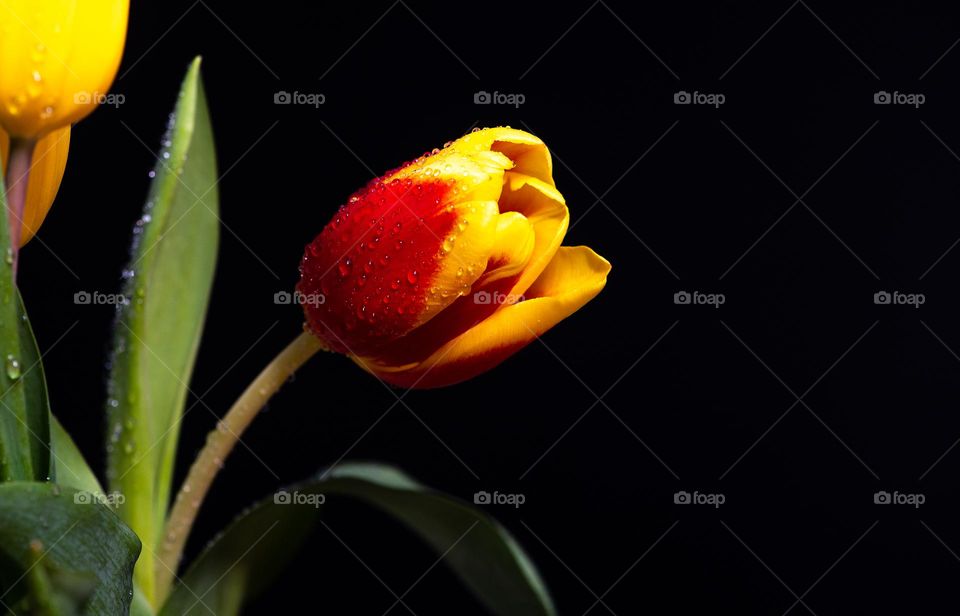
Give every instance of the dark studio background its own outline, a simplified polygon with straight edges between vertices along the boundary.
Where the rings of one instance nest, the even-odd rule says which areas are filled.
[[[960,229],[960,48],[960,16],[946,4],[797,2],[654,4],[602,0],[592,3],[268,3],[177,0],[134,3],[125,59],[113,91],[127,97],[120,108],[103,108],[75,128],[67,175],[53,212],[23,258],[21,284],[45,358],[54,409],[94,463],[102,467],[104,359],[113,310],[72,304],[77,290],[116,292],[166,118],[188,61],[200,53],[218,147],[223,224],[219,268],[183,430],[180,478],[219,414],[301,326],[298,308],[273,304],[273,293],[294,287],[301,251],[351,192],[376,174],[478,126],[507,124],[539,134],[554,152],[556,181],[571,208],[572,226],[565,244],[588,244],[614,264],[607,287],[596,300],[493,372],[453,388],[397,396],[341,357],[318,356],[275,398],[230,459],[203,511],[190,548],[191,556],[242,507],[341,458],[389,460],[425,483],[469,500],[478,489],[526,495],[522,508],[490,507],[533,556],[563,614],[851,614],[956,612],[960,541],[957,498],[960,374],[957,277]],[[383,614],[399,596],[418,615],[484,613],[436,556],[392,520],[353,503],[333,502],[325,523],[269,593],[252,602],[247,613]],[[880,290],[925,294],[922,307],[875,305],[873,296]],[[277,91],[325,94],[322,107],[274,105]],[[724,293],[721,308],[674,304],[675,292]],[[876,91],[922,93],[923,106],[874,105]],[[474,105],[475,91],[524,94],[523,106]],[[721,107],[673,104],[675,91],[724,94]],[[725,495],[720,508],[673,503],[679,490]],[[873,504],[879,490],[925,496],[921,507]]]

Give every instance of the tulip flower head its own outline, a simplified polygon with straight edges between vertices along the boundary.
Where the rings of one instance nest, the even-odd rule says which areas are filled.
[[[331,349],[348,355],[360,366],[388,383],[407,388],[438,387],[466,380],[497,365],[590,301],[604,287],[611,264],[587,247],[561,247],[570,220],[567,205],[553,183],[551,158],[545,144],[532,134],[509,128],[480,129],[383,175],[353,195],[305,251],[297,290],[309,330]]]
[[[0,4],[0,126],[13,138],[36,139],[53,130],[73,124],[92,112],[109,89],[118,68],[124,46],[130,0],[3,0]]]

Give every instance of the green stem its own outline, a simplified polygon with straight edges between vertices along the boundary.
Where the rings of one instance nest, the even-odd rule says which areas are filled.
[[[9,155],[6,176],[6,192],[11,255],[13,260],[12,267],[16,275],[19,250],[22,234],[23,219],[25,208],[33,153],[36,142],[31,139],[12,138],[10,142]]]
[[[305,331],[271,361],[241,395],[228,412],[218,423],[216,430],[210,432],[205,445],[191,467],[178,493],[165,527],[164,538],[157,556],[161,566],[156,568],[156,605],[162,605],[168,595],[186,543],[200,508],[216,476],[241,436],[267,402],[289,378],[298,369],[312,356],[325,348],[318,338]]]

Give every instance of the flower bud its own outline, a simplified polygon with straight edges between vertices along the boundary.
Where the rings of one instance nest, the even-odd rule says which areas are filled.
[[[529,133],[509,128],[477,130],[382,176],[354,194],[304,252],[298,289],[301,296],[323,297],[325,301],[304,303],[308,328],[331,349],[348,355],[359,365],[388,383],[404,387],[437,387],[468,379],[498,364],[587,303],[603,288],[611,265],[588,247],[561,247],[570,220],[566,202],[553,183],[551,156],[542,141]]]
[[[129,0],[3,0],[0,4],[0,126],[13,138],[36,139],[53,130],[71,125],[91,113],[109,90],[119,65],[125,41],[129,6]]]

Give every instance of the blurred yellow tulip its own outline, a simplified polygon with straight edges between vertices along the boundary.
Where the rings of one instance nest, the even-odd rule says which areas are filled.
[[[107,94],[118,69],[125,41],[130,0],[1,0],[0,5],[0,125],[12,138],[37,139],[54,130],[73,124],[91,113]]]
[[[20,246],[26,244],[37,232],[44,220],[56,196],[64,173],[68,155],[71,130],[69,126],[57,130],[40,139],[33,148],[32,165],[28,178],[10,178],[9,182],[27,181],[27,187],[25,207],[22,216],[21,235]],[[0,158],[2,173],[6,174],[9,152],[9,136],[0,129]]]

